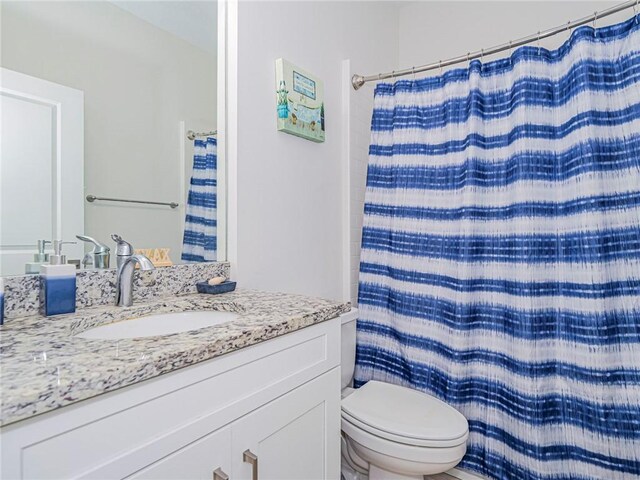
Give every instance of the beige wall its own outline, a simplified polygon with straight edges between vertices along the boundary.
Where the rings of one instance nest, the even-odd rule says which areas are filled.
[[[181,120],[215,128],[216,116],[216,57],[106,2],[2,2],[1,34],[2,46],[0,62],[3,67],[85,91],[85,192],[101,196],[183,202],[181,182],[179,124]],[[85,233],[112,245],[109,234],[117,231],[137,248],[170,247],[173,261],[179,261],[184,211],[179,209],[88,202],[85,206]]]

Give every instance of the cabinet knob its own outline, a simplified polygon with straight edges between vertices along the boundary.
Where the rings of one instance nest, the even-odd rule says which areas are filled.
[[[258,480],[258,456],[254,454],[248,449],[243,452],[243,462],[248,463],[252,465],[252,480]]]
[[[213,480],[229,480],[229,476],[220,468],[217,468],[213,473]]]

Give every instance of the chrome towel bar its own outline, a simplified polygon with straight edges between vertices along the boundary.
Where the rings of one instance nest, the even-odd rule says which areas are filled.
[[[159,202],[138,200],[122,199],[111,198],[105,197],[98,197],[94,195],[87,195],[86,200],[91,203],[97,200],[104,201],[118,202],[133,203],[143,204],[158,205],[168,206],[173,209],[178,208],[179,204],[175,202]]]
[[[208,137],[217,136],[217,130],[214,130],[206,132],[196,132],[192,130],[188,130],[187,133],[187,138],[190,140],[194,140],[199,137]]]

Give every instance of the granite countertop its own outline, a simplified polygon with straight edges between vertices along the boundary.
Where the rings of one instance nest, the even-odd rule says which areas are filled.
[[[333,318],[351,309],[348,304],[297,295],[251,291],[237,291],[220,295],[191,295],[162,298],[128,307],[105,306],[85,309],[73,314],[50,317],[36,315],[17,319],[0,327],[0,382],[1,394],[0,425],[6,425],[191,365]],[[203,329],[161,336],[114,340],[90,340],[73,336],[91,327],[151,314],[204,310],[235,311],[240,317],[232,322]]]

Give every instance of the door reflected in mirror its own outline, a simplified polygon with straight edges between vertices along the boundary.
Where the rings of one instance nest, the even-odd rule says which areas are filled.
[[[81,264],[81,268],[105,268],[106,254],[96,251],[98,243],[110,248],[111,268],[115,267],[115,246],[110,235],[115,233],[156,258],[159,266],[185,262],[225,260],[225,253],[219,249],[218,232],[225,215],[217,209],[225,188],[216,181],[222,167],[217,157],[217,3],[212,1],[94,1],[0,2],[1,7],[0,102],[2,117],[0,171],[0,275],[18,275],[39,272],[39,266],[46,261],[52,240],[76,241],[63,247],[68,260]],[[81,241],[76,235],[89,237],[97,242]]]

